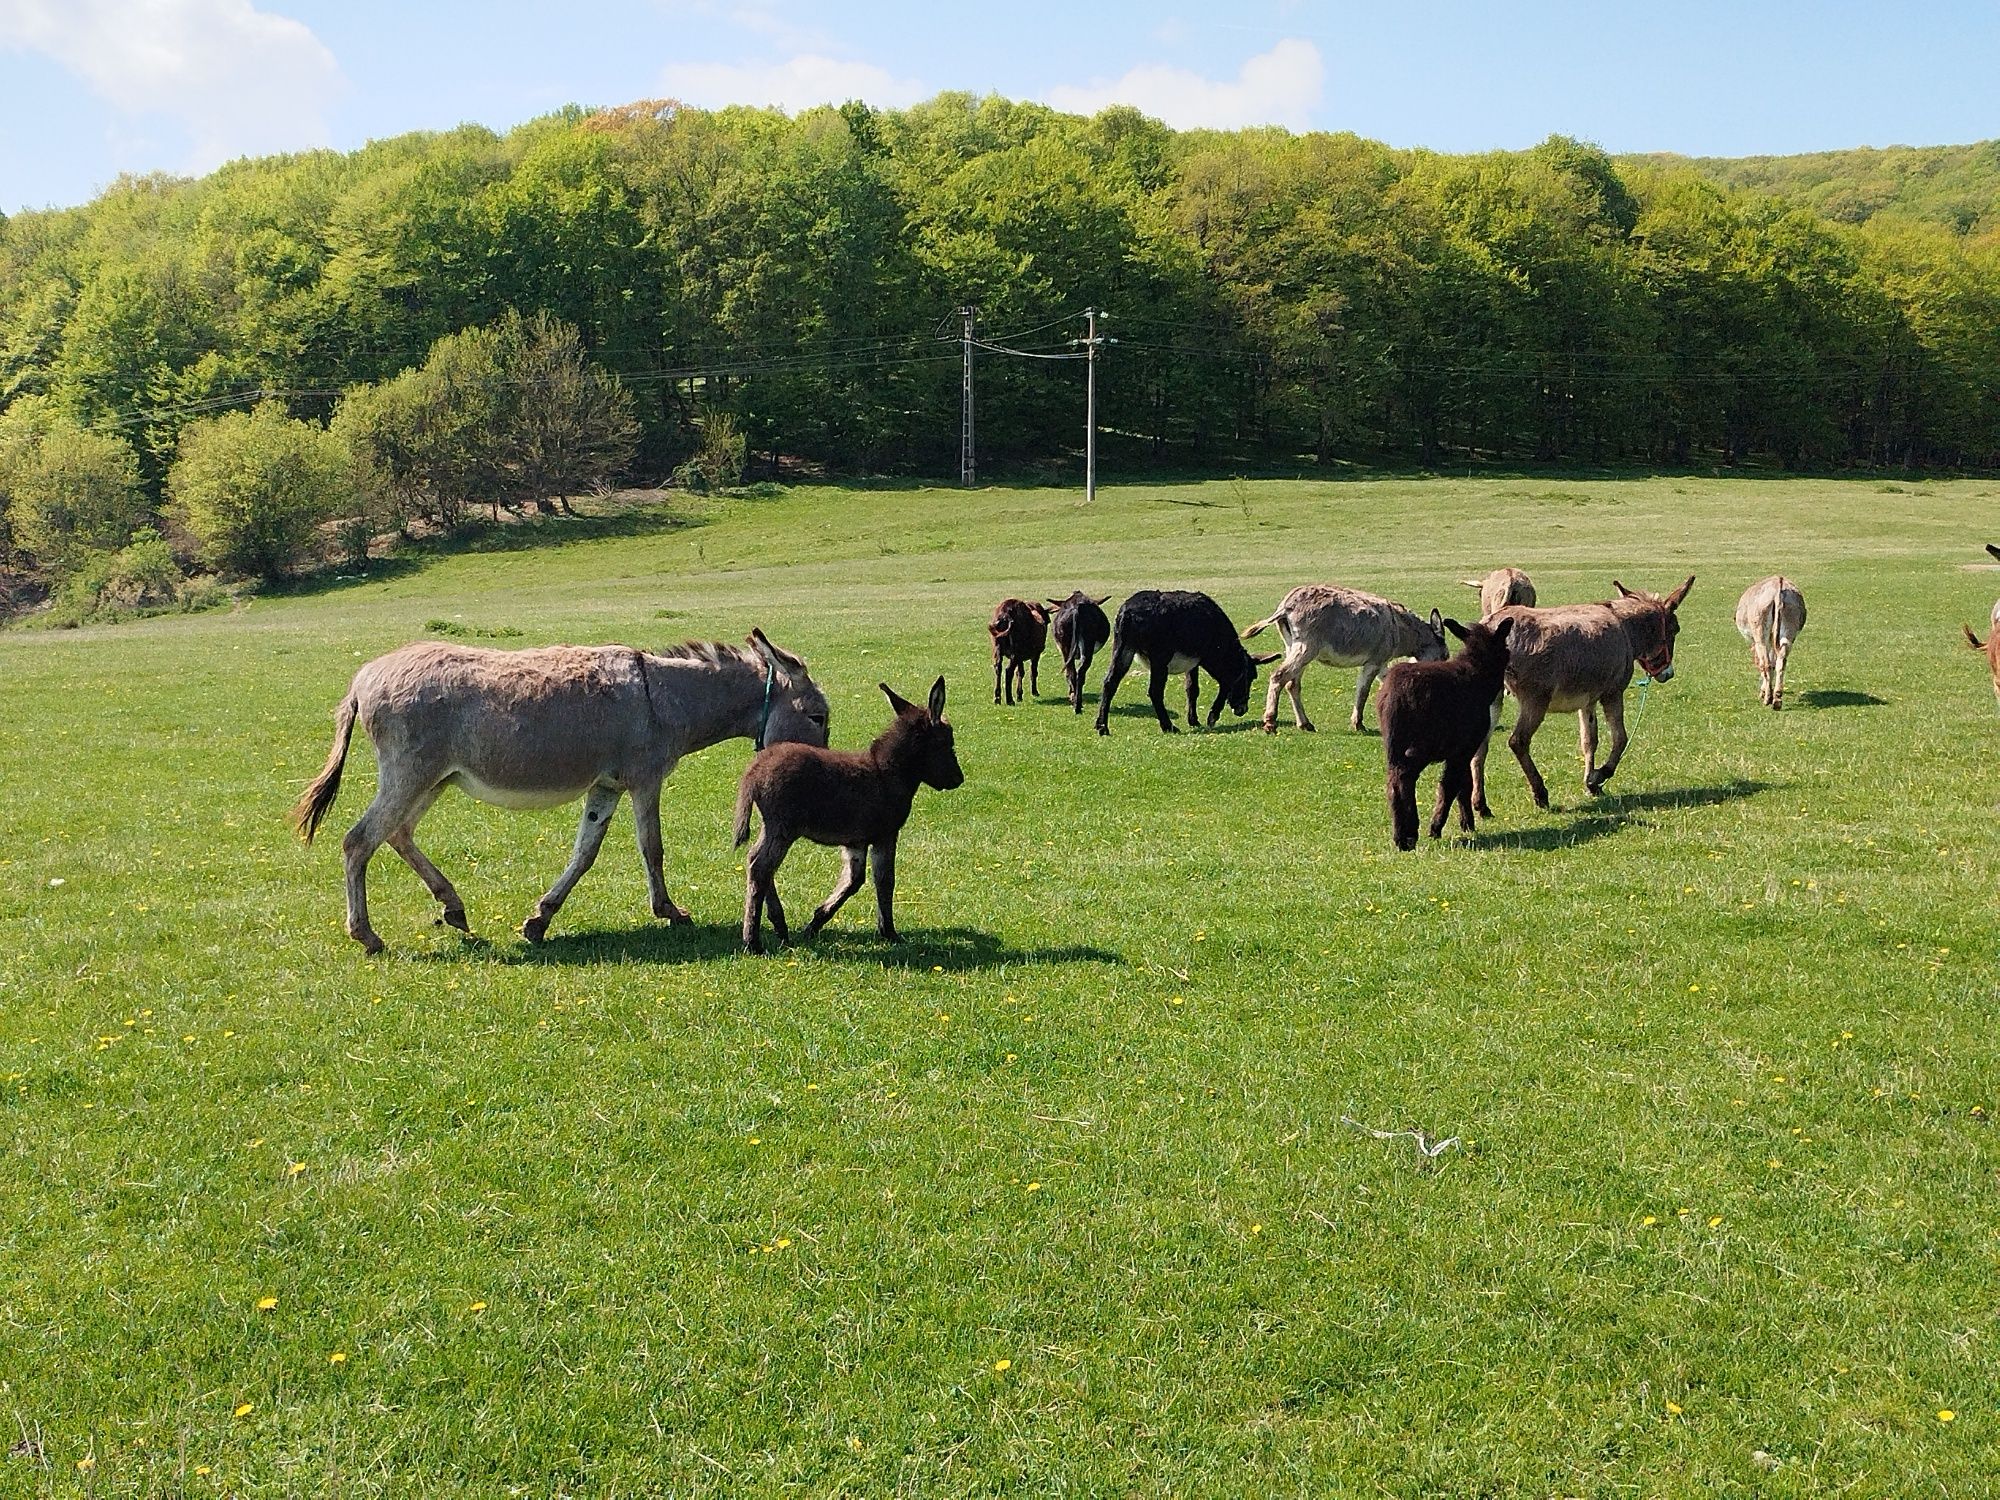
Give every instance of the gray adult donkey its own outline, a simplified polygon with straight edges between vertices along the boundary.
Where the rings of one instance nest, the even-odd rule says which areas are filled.
[[[1695,581],[1693,575],[1666,597],[1628,589],[1614,579],[1618,597],[1606,602],[1538,608],[1513,604],[1498,611],[1484,623],[1513,619],[1506,686],[1519,701],[1519,716],[1507,742],[1521,764],[1538,809],[1549,809],[1548,789],[1529,752],[1533,737],[1548,712],[1574,710],[1578,712],[1581,755],[1587,791],[1596,796],[1614,775],[1627,745],[1623,700],[1636,668],[1662,683],[1672,678],[1674,645],[1679,628],[1676,611]],[[1481,816],[1491,816],[1485,795],[1485,745],[1472,760],[1474,807]],[[1601,765],[1596,762],[1597,736],[1596,709],[1601,703],[1611,738],[1610,753]],[[1492,716],[1497,724],[1501,701],[1496,697]]]
[[[456,785],[479,800],[512,809],[540,809],[586,798],[571,860],[520,930],[537,943],[574,886],[593,864],[620,796],[630,792],[654,915],[681,924],[692,918],[671,900],[664,884],[659,806],[662,783],[682,757],[731,738],[826,744],[828,703],[802,660],[774,646],[755,629],[746,648],[706,642],[651,652],[623,646],[562,646],[502,652],[443,643],[413,643],[361,667],[336,712],[335,738],[327,763],[293,808],[292,821],[308,844],[336,797],[353,727],[358,718],[374,745],[379,770],[377,795],[344,838],[348,934],[373,954],[385,946],[368,921],[365,881],[369,859],[385,842],[415,871],[442,906],[442,922],[469,932],[461,896],[414,843],[414,827],[446,787]]]
[[[1434,608],[1428,621],[1399,603],[1374,594],[1334,585],[1308,584],[1291,589],[1274,613],[1243,631],[1246,641],[1275,624],[1286,647],[1281,660],[1272,668],[1262,726],[1266,734],[1275,734],[1280,692],[1288,694],[1297,728],[1311,732],[1315,728],[1303,710],[1300,682],[1307,667],[1316,662],[1360,667],[1349,728],[1358,732],[1371,687],[1390,661],[1407,656],[1423,662],[1445,660],[1447,653],[1441,614]]]

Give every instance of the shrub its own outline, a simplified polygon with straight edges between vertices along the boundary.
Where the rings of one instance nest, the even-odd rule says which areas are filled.
[[[273,578],[293,568],[307,551],[317,526],[333,515],[354,490],[348,451],[336,436],[312,424],[289,419],[277,403],[264,403],[251,412],[235,412],[185,428],[167,483],[173,515],[197,541],[203,562],[226,571]]]
[[[711,411],[700,421],[701,441],[694,455],[675,470],[675,478],[689,488],[701,492],[732,487],[740,483],[747,455],[747,440],[732,415],[723,411]]]
[[[54,413],[43,400],[18,401],[0,420],[0,485],[14,545],[31,555],[39,569],[53,580],[68,578],[94,556],[120,547],[149,516],[132,448],[118,437],[84,428],[74,420]]]

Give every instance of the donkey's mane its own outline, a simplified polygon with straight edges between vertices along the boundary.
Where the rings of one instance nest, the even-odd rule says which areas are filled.
[[[760,664],[761,660],[751,648],[715,641],[698,642],[690,641],[677,645],[650,649],[645,654],[660,659],[693,661],[716,667],[732,664],[755,666]]]

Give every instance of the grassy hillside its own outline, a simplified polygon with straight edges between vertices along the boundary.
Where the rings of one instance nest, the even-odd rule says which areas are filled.
[[[456,556],[397,576],[198,618],[0,638],[9,730],[0,740],[0,1408],[0,1493],[40,1496],[1170,1493],[1783,1495],[1981,1492],[2000,1444],[1994,1329],[2000,719],[1957,622],[1985,617],[2000,573],[1978,571],[1997,492],[1985,484],[1399,481],[1108,488],[1093,511],[1045,490],[800,490],[537,551]],[[420,885],[386,851],[373,868],[374,919],[392,951],[372,961],[342,935],[337,837],[299,848],[282,814],[326,751],[330,712],[356,665],[436,621],[518,643],[769,635],[806,656],[833,700],[835,743],[858,746],[886,720],[878,678],[911,693],[945,673],[967,786],[921,796],[900,859],[901,949],[877,943],[860,897],[817,942],[754,961],[735,954],[742,877],[726,828],[743,742],[688,761],[667,793],[669,884],[699,925],[672,931],[648,918],[627,811],[543,948],[511,933],[566,858],[576,809],[511,814],[448,795],[424,823],[424,845],[467,897],[476,940],[437,927]],[[1558,810],[1538,815],[1502,749],[1481,833],[1398,856],[1389,845],[1378,739],[1337,729],[1352,674],[1316,668],[1305,687],[1323,732],[1159,734],[1129,679],[1105,741],[1063,705],[1051,656],[1040,703],[994,708],[982,623],[1001,594],[1201,585],[1246,623],[1298,581],[1327,577],[1471,612],[1458,578],[1505,560],[1530,568],[1547,603],[1696,577],[1675,680],[1633,702],[1634,745],[1608,797],[1584,797],[1565,721],[1537,744]],[[1763,710],[1730,611],[1742,586],[1782,567],[1811,606],[1782,715]],[[834,856],[801,847],[780,877],[796,910],[831,885]],[[1461,1138],[1432,1164],[1349,1123]],[[372,790],[364,746],[332,819],[336,836]]]
[[[1666,154],[1631,159],[1684,165],[1719,183],[1796,199],[1836,222],[1859,223],[1882,214],[1926,220],[1968,233],[1994,229],[2000,198],[2000,140],[1961,146],[1865,148],[1793,155],[1734,158],[1682,158]]]

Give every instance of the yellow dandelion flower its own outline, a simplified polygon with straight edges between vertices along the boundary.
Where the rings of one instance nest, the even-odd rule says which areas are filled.
[[[256,1306],[259,1311],[269,1311],[275,1309],[278,1304],[278,1298],[274,1296],[265,1296],[257,1301]]]
[[[294,1161],[288,1165],[285,1171],[286,1178],[294,1178],[304,1172],[307,1168],[305,1163],[301,1161]]]
[[[348,1354],[343,1351],[334,1351],[328,1355],[328,1363],[333,1366],[344,1365],[348,1360]]]
[[[469,1304],[467,1308],[467,1313],[477,1313],[482,1312],[487,1309],[488,1303],[483,1300],[478,1300]]]
[[[254,1409],[254,1403],[244,1402],[235,1407],[233,1415],[239,1419],[250,1415]]]
[[[1658,1222],[1656,1216],[1648,1215],[1642,1218],[1642,1227],[1650,1227],[1655,1226]]]
[[[1938,1421],[1942,1423],[1948,1423],[1954,1421],[1956,1416],[1955,1410],[1947,1409],[1940,1409],[1937,1414]]]
[[[249,1140],[246,1144],[246,1149],[253,1149],[261,1146],[265,1142],[263,1136]]]
[[[1708,1227],[1712,1228],[1717,1227],[1722,1223],[1722,1216],[1717,1215],[1711,1217],[1708,1221]]]
[[[1249,1228],[1250,1235],[1260,1235],[1263,1227],[1260,1223],[1253,1223]]]
[[[96,1464],[95,1458],[91,1456],[86,1456],[76,1461],[76,1469],[81,1472],[87,1472],[94,1468]]]
[[[781,1237],[775,1241],[776,1249],[783,1250],[790,1248],[793,1242],[790,1238]]]
[[[1026,1186],[1024,1190],[1031,1193],[1041,1190],[1042,1184],[1038,1181],[1030,1181]]]
[[[1684,1408],[1670,1400],[1666,1402],[1666,1410],[1669,1415],[1674,1416],[1678,1416],[1683,1414]]]
[[[213,1473],[212,1467],[208,1465],[198,1465],[192,1472],[199,1477],[205,1477]]]
[[[1010,1369],[1012,1363],[1010,1359],[1002,1358],[995,1361],[992,1367],[995,1372],[1003,1373]]]

